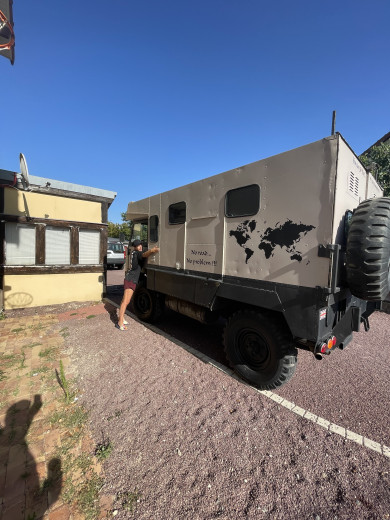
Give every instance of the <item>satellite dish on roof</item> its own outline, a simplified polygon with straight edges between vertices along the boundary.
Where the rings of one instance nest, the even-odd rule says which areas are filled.
[[[27,187],[29,187],[29,177],[27,163],[23,153],[20,153],[20,171],[23,179]]]

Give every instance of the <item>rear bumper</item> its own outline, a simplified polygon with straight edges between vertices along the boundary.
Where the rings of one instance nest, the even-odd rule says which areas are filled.
[[[359,332],[362,322],[366,331],[369,331],[369,316],[376,310],[380,309],[380,302],[368,302],[352,297],[351,299],[341,300],[335,303],[326,309],[326,318],[323,317],[324,312],[320,313],[319,330],[319,336],[314,349],[314,353],[323,354],[328,354],[332,350],[337,347],[341,349],[345,348],[352,340],[353,332]],[[328,343],[330,339],[334,339],[334,346],[328,347],[324,350],[324,344]]]
[[[125,263],[125,259],[123,257],[121,258],[116,258],[118,259],[112,258],[107,258],[107,265],[123,265]]]

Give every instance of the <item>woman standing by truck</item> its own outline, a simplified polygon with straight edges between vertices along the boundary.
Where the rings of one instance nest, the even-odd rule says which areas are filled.
[[[125,311],[130,302],[137,285],[141,271],[141,269],[144,259],[158,252],[160,248],[155,247],[142,253],[142,242],[137,239],[132,242],[133,250],[129,253],[130,257],[129,268],[125,275],[124,284],[124,292],[121,304],[119,310],[118,324],[115,326],[120,330],[127,330],[127,321],[124,320]]]

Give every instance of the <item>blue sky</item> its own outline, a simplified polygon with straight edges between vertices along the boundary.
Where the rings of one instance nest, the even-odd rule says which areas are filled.
[[[321,139],[331,133],[332,110],[337,110],[336,126],[358,155],[390,130],[390,68],[388,63],[390,6],[389,0],[323,2],[307,1],[214,0],[190,2],[174,0],[138,2],[130,0],[62,0],[34,2],[14,0],[15,65],[0,56],[2,135],[0,147],[0,168],[19,172],[19,152],[25,153],[30,174],[116,191],[118,195],[109,211],[109,220],[118,223],[130,200],[136,200]]]

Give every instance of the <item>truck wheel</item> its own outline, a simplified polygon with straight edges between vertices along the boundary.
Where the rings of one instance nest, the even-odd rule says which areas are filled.
[[[243,378],[260,389],[273,389],[284,384],[290,380],[295,371],[297,360],[297,351],[283,327],[273,319],[251,310],[240,310],[229,319],[224,332],[224,343],[226,356],[233,369]]]
[[[352,216],[347,240],[346,259],[346,272],[348,285],[353,295],[367,301],[375,301],[384,300],[390,291],[390,198],[383,197],[366,200],[359,205]]]
[[[162,302],[160,294],[153,291],[149,290],[144,286],[138,286],[135,291],[132,300],[134,311],[137,317],[141,320],[150,323],[157,321],[161,317],[163,308]]]

